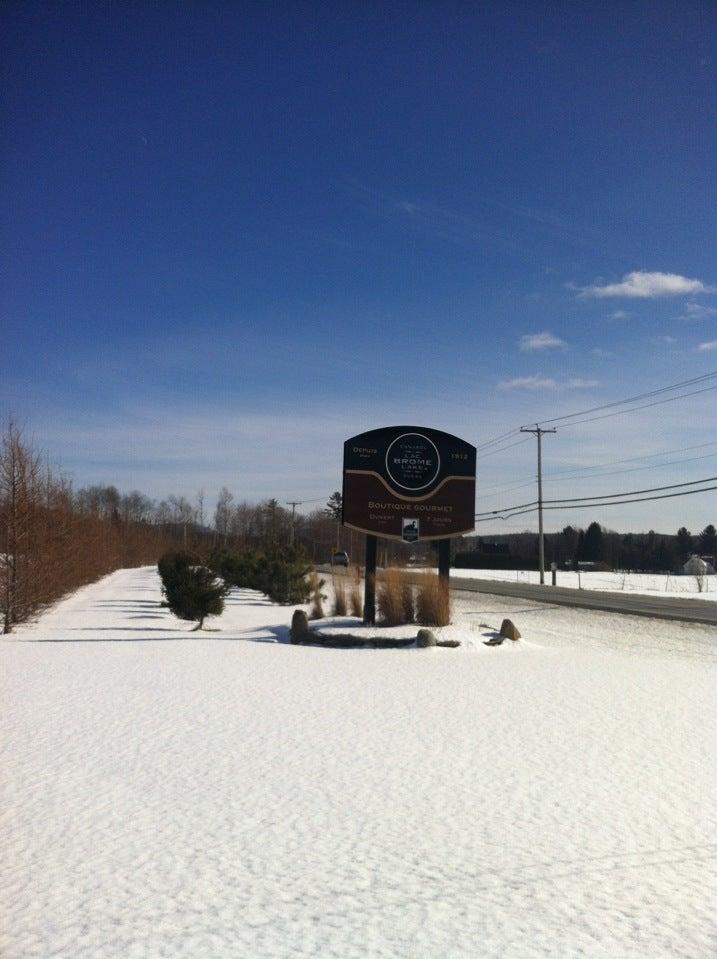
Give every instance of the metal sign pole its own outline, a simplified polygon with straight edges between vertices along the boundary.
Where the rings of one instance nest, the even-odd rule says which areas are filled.
[[[366,538],[365,577],[364,606],[364,623],[368,625],[375,625],[375,588],[377,553],[377,537],[367,533]]]
[[[450,538],[445,538],[438,541],[438,562],[439,578],[448,585],[450,573]]]

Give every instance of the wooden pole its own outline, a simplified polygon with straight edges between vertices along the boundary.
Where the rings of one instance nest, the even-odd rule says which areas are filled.
[[[375,625],[375,587],[376,571],[377,549],[377,536],[370,534],[366,534],[365,578],[364,615],[364,623],[368,625]]]

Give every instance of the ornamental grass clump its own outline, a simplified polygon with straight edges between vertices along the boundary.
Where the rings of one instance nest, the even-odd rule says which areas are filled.
[[[363,603],[361,587],[361,576],[360,567],[356,567],[349,592],[349,603],[352,617],[363,618]]]
[[[415,619],[414,592],[414,587],[408,578],[403,573],[401,576],[401,602],[403,611],[404,623],[413,623]]]
[[[324,618],[323,600],[327,598],[321,591],[325,581],[321,579],[316,572],[312,572],[309,576],[308,580],[311,602],[311,606],[309,614],[309,619],[314,620]]]
[[[333,583],[334,597],[332,611],[332,615],[337,616],[347,616],[347,603],[345,577],[339,574],[335,574],[333,578]]]
[[[447,626],[450,622],[450,601],[448,584],[435,574],[426,573],[422,578],[418,591],[416,606],[417,620],[422,626]]]
[[[404,577],[398,569],[387,569],[380,576],[378,580],[376,601],[381,625],[386,626],[392,626],[401,625],[411,620],[406,620],[406,609],[404,603]]]

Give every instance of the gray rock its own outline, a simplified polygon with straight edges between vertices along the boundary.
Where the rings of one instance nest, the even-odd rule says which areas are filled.
[[[291,625],[290,636],[291,642],[295,644],[306,641],[309,637],[310,633],[307,615],[303,610],[296,609],[293,614]]]
[[[436,646],[437,642],[435,634],[429,629],[424,628],[419,630],[416,639],[416,646],[419,648],[426,648]]]
[[[511,640],[516,641],[520,639],[521,633],[510,619],[504,619],[501,625],[500,632],[499,630],[500,635]]]

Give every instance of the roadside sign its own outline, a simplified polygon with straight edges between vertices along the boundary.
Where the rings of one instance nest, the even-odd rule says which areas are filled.
[[[394,426],[368,431],[348,439],[344,445],[343,500],[343,522],[345,526],[370,534],[411,542],[450,537],[474,530],[476,450],[474,446],[448,433],[424,427]]]

